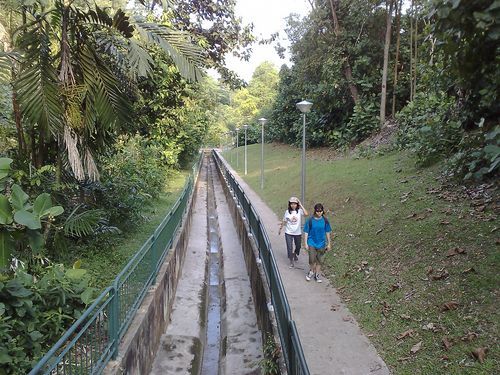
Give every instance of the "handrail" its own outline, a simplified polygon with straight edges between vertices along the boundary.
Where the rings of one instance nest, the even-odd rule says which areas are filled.
[[[281,345],[287,370],[291,374],[309,375],[309,371],[295,323],[292,318],[290,306],[288,302],[283,284],[268,235],[255,209],[248,198],[245,192],[230,171],[226,161],[221,157],[219,153],[213,150],[213,155],[218,169],[225,178],[228,185],[232,191],[242,209],[243,214],[248,222],[250,232],[254,236],[268,284],[271,298],[271,302],[276,318]]]
[[[30,371],[28,375],[69,373],[100,374],[111,358],[115,358],[118,354],[118,345],[133,319],[150,286],[154,283],[159,269],[169,250],[176,233],[181,225],[189,199],[192,195],[194,184],[197,178],[203,154],[200,154],[180,195],[171,209],[154,232],[134,255],[114,280],[84,312],[80,318],[75,322]]]

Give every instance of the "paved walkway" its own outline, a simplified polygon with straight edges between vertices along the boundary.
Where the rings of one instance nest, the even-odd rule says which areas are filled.
[[[298,331],[311,374],[318,375],[338,375],[342,374],[353,375],[385,375],[391,373],[368,339],[361,331],[353,316],[342,302],[334,287],[324,278],[321,284],[312,281],[308,282],[304,279],[308,268],[306,253],[301,253],[295,269],[289,269],[284,237],[278,235],[278,226],[280,219],[234,170],[230,169],[233,174],[246,193],[265,226],[275,255],[291,309]]]

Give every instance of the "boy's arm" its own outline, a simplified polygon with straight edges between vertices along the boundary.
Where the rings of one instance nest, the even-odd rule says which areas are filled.
[[[305,231],[303,232],[304,236],[304,245],[306,250],[310,249],[309,248],[307,243],[308,237],[308,232]]]
[[[327,240],[326,249],[329,250],[331,249],[331,232],[326,232],[326,236]]]

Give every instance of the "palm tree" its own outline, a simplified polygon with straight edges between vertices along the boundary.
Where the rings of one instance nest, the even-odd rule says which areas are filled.
[[[181,75],[188,80],[196,80],[201,77],[200,67],[204,60],[203,52],[192,40],[188,34],[170,27],[150,22],[138,16],[132,17],[119,9],[110,17],[109,10],[79,2],[77,7],[74,0],[55,0],[49,7],[42,1],[35,1],[33,5],[21,7],[23,23],[15,34],[14,43],[21,55],[18,65],[9,54],[0,55],[0,71],[11,63],[16,69],[13,86],[25,130],[30,146],[31,160],[35,166],[40,166],[49,159],[57,159],[59,173],[64,163],[69,166],[76,179],[81,180],[99,178],[94,157],[108,147],[129,121],[134,83],[138,77],[149,75],[154,62],[149,52],[150,47],[160,48],[168,54],[178,68]]]

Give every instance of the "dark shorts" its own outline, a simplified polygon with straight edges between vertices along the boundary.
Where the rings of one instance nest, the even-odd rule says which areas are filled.
[[[321,248],[319,249],[309,246],[309,265],[318,264],[322,265],[323,263],[323,259],[326,252],[326,248]]]

